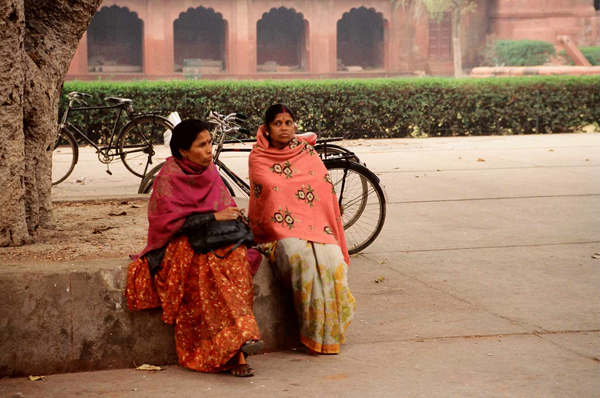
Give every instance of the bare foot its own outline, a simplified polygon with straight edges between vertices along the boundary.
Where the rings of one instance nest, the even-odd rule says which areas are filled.
[[[236,353],[238,364],[229,370],[231,374],[237,377],[254,377],[254,370],[248,365],[242,352]]]
[[[254,370],[247,364],[240,364],[233,367],[235,368],[230,369],[231,374],[237,377],[253,377],[254,375]]]

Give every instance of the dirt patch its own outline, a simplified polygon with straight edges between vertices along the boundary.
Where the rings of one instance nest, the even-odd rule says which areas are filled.
[[[56,223],[56,229],[44,229],[39,232],[35,244],[9,248],[0,248],[0,264],[7,265],[12,265],[35,262],[49,262],[117,258],[126,258],[133,253],[137,253],[143,249],[146,243],[148,223],[147,218],[147,200],[119,200],[115,201],[67,202],[53,203]]]

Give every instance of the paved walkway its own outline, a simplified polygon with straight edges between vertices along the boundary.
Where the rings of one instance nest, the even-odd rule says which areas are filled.
[[[359,306],[356,317],[348,332],[342,355],[313,357],[297,351],[275,353],[249,358],[258,375],[245,380],[226,375],[198,374],[172,365],[157,373],[122,370],[47,376],[46,380],[0,379],[0,396],[5,397],[296,397],[597,397],[600,389],[599,260],[592,257],[600,250],[600,134],[561,135],[366,141],[349,143],[370,168],[380,174],[388,192],[388,218],[377,242],[351,261],[349,280]],[[75,176],[88,175],[89,184],[68,183],[55,188],[54,197],[95,196],[110,189],[112,194],[131,194],[137,189],[137,179],[118,174],[121,164],[111,168],[115,175],[104,177],[101,164],[86,157],[76,168]],[[230,161],[243,169],[246,159],[239,155]],[[382,284],[373,281],[384,276]]]

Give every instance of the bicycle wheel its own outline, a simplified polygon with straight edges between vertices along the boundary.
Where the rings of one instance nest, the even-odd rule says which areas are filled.
[[[154,156],[154,146],[160,145],[164,144],[163,134],[167,131],[172,131],[174,126],[165,118],[159,116],[149,115],[136,117],[125,126],[121,131],[117,139],[117,146],[119,153],[124,165],[131,173],[139,177],[144,177],[144,173],[148,171],[148,166],[152,164],[152,156]]]
[[[378,177],[365,167],[357,163],[343,160],[325,160],[324,163],[330,175],[340,206],[348,250],[350,254],[358,253],[373,243],[383,228],[386,214],[386,201],[384,193],[379,183]]]
[[[220,173],[221,178],[223,181],[231,196],[234,197],[235,197],[235,193],[230,184],[225,177],[221,174]]]
[[[148,172],[146,174],[143,178],[141,182],[138,190],[138,194],[144,194],[151,193],[153,185],[154,180],[160,169],[164,166],[165,162],[161,162],[153,168]]]
[[[78,160],[78,147],[75,137],[67,130],[63,128],[60,132],[56,141],[53,146],[52,159],[52,185],[56,185],[67,179],[72,172]]]

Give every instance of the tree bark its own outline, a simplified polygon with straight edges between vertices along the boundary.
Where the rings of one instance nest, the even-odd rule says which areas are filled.
[[[18,0],[3,1],[0,8],[0,77],[0,186],[3,193],[0,197],[0,246],[18,245],[32,241],[24,221],[26,217],[25,204],[24,170],[23,96],[24,72],[22,57],[24,45],[24,34],[25,30],[23,2]]]
[[[39,228],[52,228],[51,191],[51,163],[58,116],[58,103],[65,74],[80,40],[102,0],[5,0],[0,7],[0,16],[4,22],[0,52],[2,76],[0,80],[2,114],[0,118],[3,139],[0,145],[0,182],[3,192],[0,208],[0,246],[15,246],[31,242]]]

